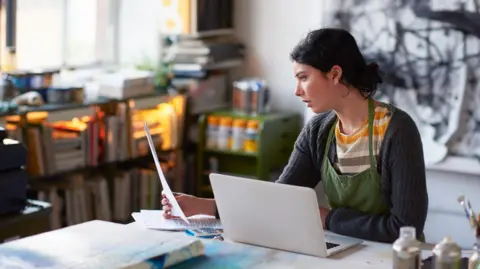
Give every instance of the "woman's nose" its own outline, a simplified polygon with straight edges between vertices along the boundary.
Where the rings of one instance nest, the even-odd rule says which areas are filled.
[[[298,96],[302,96],[304,93],[303,89],[297,85],[295,89],[295,95]]]

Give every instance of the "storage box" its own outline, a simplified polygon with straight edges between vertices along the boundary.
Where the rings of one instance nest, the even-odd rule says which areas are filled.
[[[98,96],[120,99],[128,98],[145,95],[153,94],[155,90],[154,74],[150,72],[138,70],[125,70],[114,73],[100,76],[97,81],[99,87],[98,92]]]

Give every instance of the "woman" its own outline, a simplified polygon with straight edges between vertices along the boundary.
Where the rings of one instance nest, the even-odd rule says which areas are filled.
[[[406,113],[399,109],[372,99],[378,84],[382,82],[376,63],[366,64],[353,36],[345,30],[327,28],[310,32],[294,49],[290,54],[297,83],[295,93],[313,112],[318,113],[303,129],[296,142],[288,163],[277,182],[314,188],[321,180],[331,209],[319,208],[324,228],[339,234],[380,242],[392,242],[398,238],[400,226],[412,226],[416,228],[418,239],[422,236],[427,213],[428,199],[426,187],[425,170],[421,138],[414,122]],[[180,205],[187,215],[202,214],[216,214],[216,208],[214,199],[203,199],[188,195],[181,194],[176,197]],[[166,217],[170,217],[170,203],[165,197],[162,202]]]

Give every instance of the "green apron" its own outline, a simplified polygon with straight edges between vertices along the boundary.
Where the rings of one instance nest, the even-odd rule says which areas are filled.
[[[329,133],[327,140],[323,158],[322,171],[321,175],[325,194],[331,208],[334,209],[342,207],[354,209],[362,212],[366,214],[380,214],[387,215],[389,212],[389,208],[383,199],[381,187],[381,177],[377,170],[375,157],[373,149],[373,133],[374,111],[374,100],[368,99],[368,120],[369,146],[370,168],[360,173],[353,175],[339,175],[329,160],[328,155],[334,133],[336,122],[333,125]],[[420,241],[424,242],[425,238],[423,234],[420,237]]]
[[[377,170],[375,156],[373,150],[373,132],[374,110],[374,100],[368,99],[368,121],[369,145],[370,167],[366,170],[355,175],[339,175],[329,160],[328,155],[335,129],[336,121],[333,125],[329,133],[323,158],[322,171],[322,181],[327,199],[332,209],[343,207],[355,209],[368,214],[389,214],[389,209],[384,201],[382,196],[380,175]]]

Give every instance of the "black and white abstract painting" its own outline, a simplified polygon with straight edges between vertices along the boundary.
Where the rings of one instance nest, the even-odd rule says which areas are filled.
[[[474,157],[480,156],[480,110],[479,106],[480,102],[480,0],[330,0],[331,6],[325,15],[327,25],[347,29],[353,34],[367,59],[378,63],[385,74],[384,82],[379,90],[378,98],[394,104],[409,113],[416,122],[420,130],[425,147],[424,151],[428,163],[440,162],[447,154]]]

